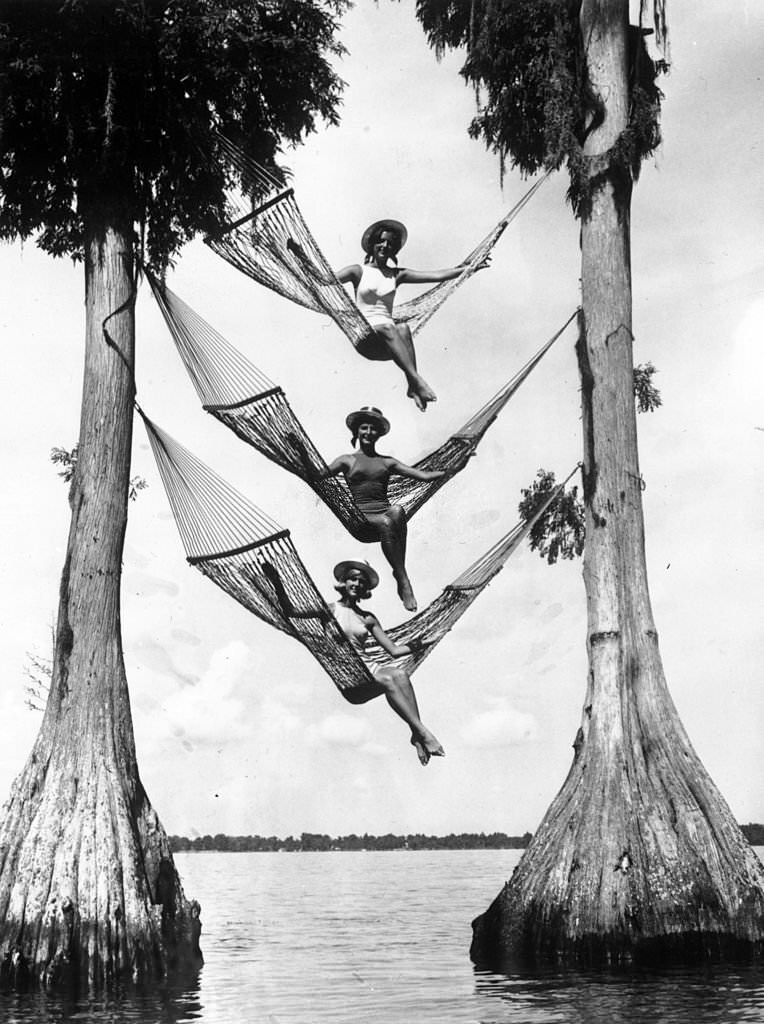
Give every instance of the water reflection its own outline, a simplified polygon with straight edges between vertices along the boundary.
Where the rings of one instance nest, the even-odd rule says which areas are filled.
[[[131,986],[107,995],[80,999],[69,994],[40,992],[36,990],[19,993],[0,991],[0,1021],[4,1024],[57,1024],[61,1022],[86,1021],[90,1024],[189,1024],[202,1018],[203,1006],[200,997],[200,975],[198,971],[180,981],[161,983],[145,987]]]
[[[470,920],[491,901],[519,856],[519,851],[464,851],[273,854],[213,853],[178,855],[185,887],[204,903],[204,968],[180,984],[159,986],[146,991],[128,990],[109,999],[76,1001],[30,993],[20,996],[0,993],[0,1024],[316,1024],[536,1024],[762,1024],[764,1020],[764,970],[753,965],[620,969],[531,971],[514,965],[502,974],[475,970],[469,960]]]
[[[695,967],[623,967],[593,971],[553,968],[501,974],[475,970],[476,994],[481,1003],[480,1024],[557,1024],[682,1024],[716,1024],[732,1022],[750,1022],[760,1024],[764,1018],[764,968],[748,963],[724,965],[706,963]],[[486,1002],[493,1004],[487,1013]]]

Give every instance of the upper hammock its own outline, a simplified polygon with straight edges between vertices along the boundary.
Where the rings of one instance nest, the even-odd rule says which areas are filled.
[[[328,673],[344,697],[353,704],[363,703],[383,693],[368,667],[389,662],[391,657],[370,637],[362,658],[337,624],[293,546],[289,534],[197,458],[148,419],[139,408],[187,556],[187,560],[256,616],[301,642]],[[549,495],[530,521],[520,523],[446,587],[430,605],[408,621],[387,632],[395,644],[404,645],[414,637],[426,640],[428,645],[394,661],[411,675],[493,578],[567,482],[572,474]],[[287,617],[275,589],[263,570],[268,563],[277,571],[296,617]],[[322,615],[303,619],[300,613],[320,611]]]
[[[210,325],[150,273],[145,273],[186,368],[205,409],[263,454],[307,483],[357,540],[364,542],[376,539],[376,534],[356,504],[344,476],[327,476],[328,466],[291,408],[283,391],[253,365]],[[390,503],[402,505],[408,519],[456,472],[463,467],[492,423],[515,392],[576,316],[576,310],[564,324],[499,391],[437,449],[415,463],[416,469],[445,471],[447,475],[434,480],[421,481],[401,476],[391,478],[388,492]]]
[[[304,221],[292,191],[223,136],[217,136],[222,148],[241,179],[244,195],[230,189],[227,193],[228,223],[205,238],[206,244],[243,273],[276,292],[309,309],[330,315],[354,345],[374,332],[329,265]],[[408,323],[413,334],[417,333],[456,288],[473,275],[508,226],[548,176],[546,172],[462,262],[463,272],[456,278],[438,283],[412,300],[396,306],[393,311],[394,321]],[[257,204],[253,209],[251,196],[258,196]]]

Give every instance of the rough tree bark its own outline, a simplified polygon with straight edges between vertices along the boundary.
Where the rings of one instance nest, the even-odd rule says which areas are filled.
[[[605,105],[605,119],[590,135],[585,147],[591,176],[605,175],[581,228],[583,319],[578,351],[582,388],[586,530],[584,577],[587,598],[589,674],[583,713],[570,772],[512,877],[489,909],[473,923],[472,959],[495,966],[517,956],[622,960],[670,952],[691,955],[756,949],[764,937],[764,870],[689,742],[666,686],[648,592],[632,373],[630,246],[631,175],[612,166],[608,153],[628,123],[628,0],[583,0],[581,18],[591,83]]]
[[[14,784],[0,824],[0,975],[19,984],[30,977],[48,983],[72,980],[96,986],[118,977],[161,976],[173,961],[198,958],[199,908],[184,897],[165,833],[143,790],[137,767],[120,628],[120,576],[127,511],[132,425],[134,338],[132,234],[129,227],[103,226],[103,217],[89,220],[85,249],[86,349],[78,461],[70,490],[71,526],[61,584],[52,680],[42,726],[26,766]]]

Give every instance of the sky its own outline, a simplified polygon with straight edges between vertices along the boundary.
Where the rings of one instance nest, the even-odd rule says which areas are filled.
[[[448,756],[420,767],[403,726],[382,700],[351,707],[301,646],[257,620],[187,564],[142,427],[136,422],[132,470],[149,484],[131,507],[124,559],[121,621],[142,783],[168,832],[186,834],[533,832],[567,773],[586,689],[585,602],[580,561],[551,567],[526,548],[516,555],[414,677],[423,719],[442,741]],[[663,144],[643,169],[632,207],[635,362],[654,362],[664,405],[638,421],[650,589],[668,684],[691,741],[740,822],[764,821],[764,633],[762,622],[764,459],[764,293],[762,135],[764,8],[757,2],[669,5],[672,69],[664,81]],[[488,268],[460,290],[418,336],[419,367],[440,398],[422,415],[407,398],[399,370],[360,359],[334,323],[264,290],[195,241],[184,249],[167,283],[283,389],[327,461],[350,448],[344,415],[363,404],[380,406],[393,425],[380,450],[412,463],[458,427],[560,327],[580,301],[578,227],[565,200],[565,174],[551,177],[505,234]],[[322,127],[299,148],[284,153],[301,210],[332,266],[359,261],[362,229],[381,216],[401,219],[410,233],[400,262],[419,269],[453,265],[464,257],[530,185],[513,171],[501,181],[497,159],[466,134],[476,98],[459,76],[459,54],[436,62],[413,15],[413,0],[359,5],[344,17],[341,38],[349,52],[337,67],[346,84],[339,127]],[[48,657],[68,527],[66,489],[48,458],[52,446],[71,447],[77,438],[84,341],[83,268],[43,254],[31,243],[0,246],[0,326],[6,339],[0,398],[6,490],[0,510],[0,665],[0,800],[30,752],[42,715],[25,707],[28,656]],[[468,469],[419,512],[410,529],[408,566],[421,607],[516,522],[520,493],[541,466],[563,476],[582,458],[579,389],[572,329],[554,347],[492,428]],[[369,606],[390,627],[406,617],[379,549],[358,545],[301,482],[275,467],[202,411],[147,286],[137,306],[137,396],[148,415],[237,487],[291,534],[320,591],[332,599],[332,565],[341,558],[369,558],[383,578]]]

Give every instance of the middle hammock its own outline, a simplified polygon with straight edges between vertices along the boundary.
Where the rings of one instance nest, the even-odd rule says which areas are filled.
[[[376,642],[369,639],[361,656],[343,633],[307,571],[291,541],[290,535],[199,459],[150,421],[138,406],[189,562],[256,616],[302,643],[327,672],[345,699],[354,704],[364,703],[383,693],[368,667],[389,663],[390,657]],[[426,646],[395,660],[395,664],[412,674],[490,582],[546,510],[561,492],[577,468],[543,500],[530,519],[519,523],[455,579],[430,605],[412,618],[387,632],[395,644],[405,645],[414,637],[427,641]],[[296,616],[287,616],[268,574],[269,566],[277,571]]]
[[[235,434],[281,467],[303,479],[360,543],[371,542],[379,538],[357,506],[343,476],[327,476],[328,466],[290,407],[283,391],[240,353],[208,323],[168,288],[146,270],[146,276],[185,366],[205,410],[231,429]],[[389,502],[402,506],[408,519],[454,475],[465,466],[485,433],[512,396],[577,315],[576,309],[565,323],[498,392],[438,448],[415,463],[416,469],[445,471],[447,475],[431,481],[419,481],[404,477],[393,477],[388,492]]]

